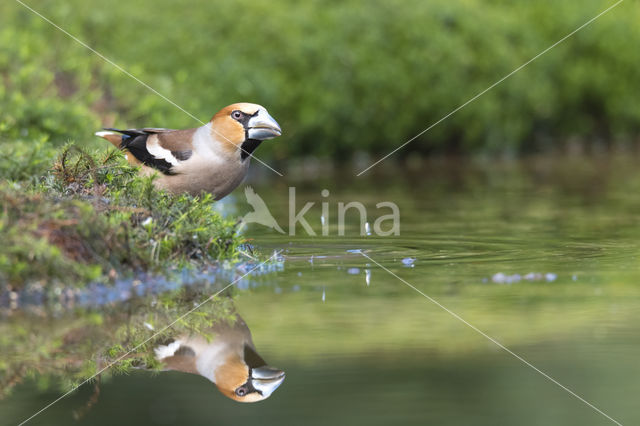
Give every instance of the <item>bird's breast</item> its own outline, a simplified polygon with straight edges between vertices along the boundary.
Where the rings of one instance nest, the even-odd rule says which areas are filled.
[[[216,199],[220,199],[230,193],[240,184],[247,174],[249,162],[234,161],[218,157],[209,153],[203,154],[196,152],[187,160],[182,162],[173,168],[174,175],[162,175],[156,181],[158,186],[171,192],[178,193],[186,192],[198,196],[202,191],[214,194]]]

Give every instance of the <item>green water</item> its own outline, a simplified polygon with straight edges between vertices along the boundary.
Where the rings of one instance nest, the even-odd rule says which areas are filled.
[[[553,425],[598,425],[615,423],[482,335],[486,334],[622,424],[640,424],[637,402],[640,394],[640,170],[634,157],[532,159],[517,163],[485,163],[447,162],[423,164],[403,171],[371,173],[355,179],[348,170],[304,179],[286,178],[274,180],[257,173],[251,183],[284,230],[288,231],[288,188],[295,185],[298,207],[311,200],[316,203],[305,217],[318,235],[311,237],[299,226],[295,236],[281,234],[256,224],[244,230],[261,257],[282,250],[284,270],[256,278],[251,289],[233,291],[235,307],[250,328],[257,348],[268,362],[287,371],[284,383],[268,400],[254,404],[239,404],[224,397],[202,377],[176,372],[153,374],[143,371],[107,378],[101,382],[99,400],[76,422],[71,413],[88,403],[94,388],[88,384],[33,419],[29,424],[332,424]],[[361,201],[366,207],[371,224],[379,214],[374,205],[382,201],[395,201],[401,212],[399,237],[361,236],[355,212],[349,212],[345,236],[338,236],[335,220],[339,202]],[[35,377],[20,382],[0,403],[2,423],[17,424],[61,394],[51,381]],[[321,202],[329,203],[329,235],[321,236]],[[249,210],[240,189],[228,204],[242,214]],[[497,273],[508,276],[540,273],[533,279],[507,283]],[[68,312],[46,320],[54,324],[72,315]],[[321,195],[323,188],[330,191],[328,198]],[[416,259],[409,266],[402,259]]]

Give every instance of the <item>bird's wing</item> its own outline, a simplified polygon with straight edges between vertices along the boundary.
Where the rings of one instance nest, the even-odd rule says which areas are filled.
[[[175,158],[180,161],[185,161],[189,159],[193,152],[193,137],[197,129],[178,130],[157,133],[158,144],[162,149],[170,151]]]
[[[105,130],[118,132],[122,134],[122,140],[119,148],[128,150],[134,157],[145,165],[156,169],[165,174],[175,174],[172,170],[174,166],[178,165],[180,161],[186,161],[191,157],[193,150],[193,135],[197,129],[178,130],[155,128],[133,129],[122,130],[118,129],[109,128]]]
[[[173,370],[196,374],[200,374],[197,369],[195,352],[190,346],[180,345],[178,349],[171,355],[162,357],[158,353],[158,348],[155,349],[157,359],[162,362],[166,370]]]
[[[139,129],[147,133],[162,133],[178,131],[176,129],[162,128],[158,128],[146,127],[148,128]]]

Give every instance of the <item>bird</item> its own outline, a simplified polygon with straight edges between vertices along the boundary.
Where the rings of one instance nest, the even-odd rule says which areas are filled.
[[[234,321],[230,323],[219,323],[199,334],[183,334],[165,344],[157,345],[154,349],[155,358],[162,364],[165,370],[172,370],[201,375],[215,384],[222,394],[233,400],[240,402],[255,402],[265,400],[281,385],[285,378],[284,371],[269,366],[258,353],[253,343],[251,333],[245,322],[239,315],[235,314]]]
[[[245,195],[248,203],[253,207],[254,211],[245,214],[242,218],[242,223],[256,223],[276,230],[280,233],[284,233],[284,232],[275,219],[266,205],[263,199],[257,194],[250,185],[245,188]]]
[[[126,152],[125,156],[130,164],[141,167],[142,175],[158,174],[153,184],[158,188],[174,194],[188,193],[195,196],[207,192],[213,194],[215,200],[219,200],[234,190],[246,177],[251,156],[262,141],[275,138],[282,134],[281,128],[276,121],[263,106],[251,103],[236,103],[224,107],[214,115],[210,121],[200,127],[182,130],[158,128],[125,129],[105,128],[94,135],[104,138],[118,148]]]

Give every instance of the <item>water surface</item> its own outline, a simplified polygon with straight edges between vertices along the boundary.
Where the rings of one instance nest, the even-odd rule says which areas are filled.
[[[267,180],[256,177],[251,183],[283,229],[288,232],[288,188],[295,185],[298,208],[311,200],[316,203],[305,217],[318,235],[310,237],[300,226],[293,237],[255,224],[244,229],[260,259],[282,250],[282,266],[255,277],[230,293],[236,309],[246,322],[262,357],[286,371],[286,380],[268,400],[253,404],[240,404],[224,397],[203,377],[176,372],[151,373],[141,370],[102,379],[96,403],[88,403],[96,394],[91,383],[32,420],[31,424],[302,424],[461,424],[576,425],[613,423],[429,300],[425,294],[501,343],[621,423],[640,423],[637,396],[640,392],[640,273],[638,269],[640,250],[640,172],[634,157],[613,157],[534,159],[510,163],[433,163],[390,173],[379,171],[354,179],[347,170],[310,179]],[[49,375],[30,374],[0,401],[2,423],[17,423],[61,394],[59,384]],[[360,201],[366,206],[371,224],[379,214],[374,205],[382,201],[394,201],[401,211],[401,229],[399,237],[361,236],[355,211],[349,213],[345,236],[338,236],[336,221],[338,202]],[[54,315],[45,307],[39,317],[15,311],[11,316],[27,322],[47,321],[58,328],[78,314],[68,310]],[[250,211],[240,189],[227,204],[239,214]],[[329,203],[329,235],[321,236],[321,202]],[[387,271],[357,252],[360,250],[391,272]],[[328,198],[321,195],[323,188],[330,191]],[[202,289],[205,295],[217,286]],[[64,378],[64,370],[52,375]]]

